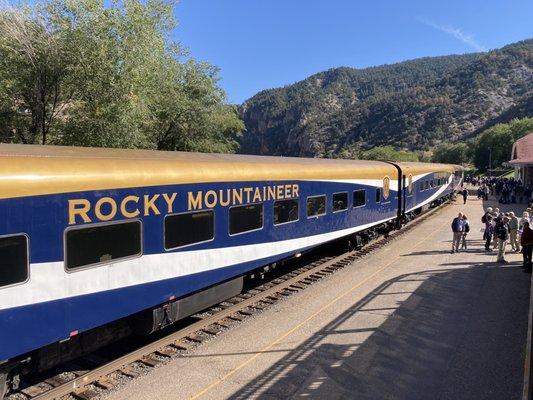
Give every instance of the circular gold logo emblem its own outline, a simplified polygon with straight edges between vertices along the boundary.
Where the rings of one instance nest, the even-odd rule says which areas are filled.
[[[408,189],[409,193],[412,193],[413,189],[413,178],[412,174],[409,174],[408,179]]]
[[[387,176],[386,175],[383,179],[383,197],[385,200],[388,199],[390,192],[390,178]]]

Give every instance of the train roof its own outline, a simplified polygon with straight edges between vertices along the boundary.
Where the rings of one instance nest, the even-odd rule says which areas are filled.
[[[154,186],[187,183],[246,181],[373,179],[382,179],[385,175],[396,176],[396,167],[384,162],[378,161],[303,158],[175,152],[143,150],[90,148],[52,146],[0,144],[0,198],[5,198],[47,194],[134,187]]]
[[[47,194],[134,187],[154,186],[187,183],[227,182],[236,181],[323,180],[364,179],[381,179],[386,175],[395,176],[396,170],[393,165],[380,161],[306,158],[177,152],[145,150],[91,148],[30,145],[0,144],[0,198],[5,198]],[[413,175],[427,172],[444,171],[453,172],[454,166],[445,164],[409,163],[399,163]]]
[[[419,175],[420,174],[432,172],[445,172],[452,173],[457,170],[463,170],[462,166],[450,164],[431,163],[413,162],[398,162],[397,164],[401,166],[405,174]]]

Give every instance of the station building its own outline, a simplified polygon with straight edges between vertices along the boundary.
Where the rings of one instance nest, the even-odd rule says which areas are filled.
[[[512,150],[511,159],[507,164],[515,168],[515,179],[520,179],[525,184],[533,184],[533,131],[527,135],[517,140],[513,145]]]

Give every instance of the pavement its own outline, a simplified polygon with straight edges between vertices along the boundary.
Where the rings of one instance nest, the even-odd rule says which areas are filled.
[[[507,254],[509,265],[496,264],[496,253],[484,253],[480,219],[486,204],[470,196],[466,206],[460,201],[441,210],[401,237],[362,259],[221,334],[187,354],[155,369],[105,397],[111,399],[300,399],[488,399],[509,400],[521,398],[527,327],[530,275],[522,272],[520,253]],[[471,224],[468,251],[451,254],[451,220],[460,211],[467,213]],[[523,207],[514,207],[520,214]]]

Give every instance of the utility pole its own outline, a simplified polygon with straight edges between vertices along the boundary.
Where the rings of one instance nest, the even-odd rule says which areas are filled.
[[[489,178],[491,178],[491,173],[492,157],[492,148],[489,148]]]

